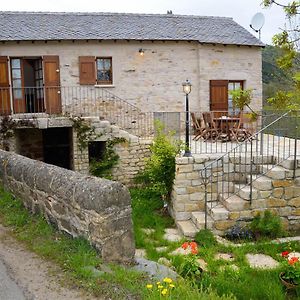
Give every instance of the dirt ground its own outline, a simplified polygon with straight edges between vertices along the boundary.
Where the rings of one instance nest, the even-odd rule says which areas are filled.
[[[62,286],[61,283],[63,280],[63,273],[61,269],[50,262],[43,260],[33,253],[29,251],[21,244],[10,236],[9,230],[0,224],[0,262],[3,263],[6,268],[9,277],[20,287],[25,299],[32,300],[74,300],[78,299],[85,300],[94,300],[95,298],[75,288],[67,288]]]

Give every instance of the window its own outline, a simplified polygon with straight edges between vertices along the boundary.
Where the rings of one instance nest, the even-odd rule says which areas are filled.
[[[96,60],[97,79],[97,84],[112,84],[112,58],[110,57],[98,57]]]
[[[110,85],[113,83],[112,72],[112,57],[104,57],[84,56],[79,56],[79,81],[81,85],[93,85],[97,84],[104,85]]]
[[[243,84],[245,83],[241,80],[211,80],[210,83],[210,107],[211,111],[227,111],[231,114],[235,114],[238,113],[238,110],[234,108],[233,104],[232,97],[229,93],[229,91],[236,90],[240,88],[243,89]]]
[[[232,96],[230,93],[230,91],[238,90],[239,89],[243,89],[243,82],[241,81],[229,81],[228,86],[228,111],[230,114],[234,114],[239,113],[239,109],[234,107],[233,103]]]

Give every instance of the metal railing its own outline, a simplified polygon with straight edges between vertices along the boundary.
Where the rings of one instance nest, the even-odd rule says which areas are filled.
[[[291,158],[294,163],[292,173],[294,178],[297,164],[297,152],[300,147],[299,133],[300,125],[300,112],[283,112],[267,112],[264,121],[264,127],[243,142],[239,144],[215,160],[205,165],[200,172],[205,191],[205,226],[207,227],[208,210],[211,210],[223,201],[233,196],[243,194],[243,199],[247,200],[251,203],[254,197],[253,183],[260,177],[265,175],[272,169],[288,159]]]
[[[17,118],[35,118],[49,116],[69,116],[92,117],[98,117],[102,120],[108,120],[112,125],[116,125],[125,130],[135,135],[142,137],[146,137],[153,136],[154,130],[154,118],[153,113],[147,113],[143,112],[137,107],[125,100],[102,88],[75,86],[69,86],[65,87],[32,87],[10,88],[0,88],[0,115],[11,115]]]

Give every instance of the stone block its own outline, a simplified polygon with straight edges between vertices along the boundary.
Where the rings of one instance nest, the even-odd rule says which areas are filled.
[[[175,178],[174,185],[174,186],[179,187],[186,187],[191,186],[191,180],[184,180]]]
[[[277,198],[281,198],[283,196],[283,192],[284,192],[283,188],[274,188],[272,194],[273,197]]]
[[[283,199],[280,199],[270,198],[266,200],[267,206],[268,207],[283,207],[287,205],[287,201]]]
[[[199,179],[199,173],[197,172],[192,172],[188,173],[183,173],[186,175],[186,179],[196,180]]]
[[[190,194],[190,200],[193,201],[201,201],[205,199],[205,193],[201,192],[197,192],[197,193]]]
[[[240,212],[230,212],[229,215],[229,219],[231,220],[235,220],[239,218],[240,216]]]
[[[194,171],[199,171],[203,169],[204,168],[204,164],[194,164],[194,168],[193,166]]]
[[[253,218],[252,213],[250,210],[245,210],[247,211],[241,211],[240,214],[240,218],[238,219],[243,220],[248,220]]]
[[[289,200],[288,203],[289,206],[298,207],[300,207],[300,197],[296,197],[296,198]]]
[[[193,165],[191,164],[187,164],[185,165],[177,165],[176,168],[176,172],[179,173],[188,173],[193,171]]]
[[[176,200],[174,201],[184,203],[189,202],[189,195],[177,195],[175,196],[176,198]]]
[[[202,210],[204,207],[204,203],[202,202],[203,203],[199,203],[193,202],[195,203],[186,203],[185,206],[185,211],[188,212],[192,212]]]
[[[187,189],[187,193],[190,194],[202,192],[204,192],[204,186],[189,186],[185,189]]]
[[[297,208],[292,210],[292,215],[299,216],[300,216],[300,208]]]
[[[256,199],[252,201],[251,204],[251,208],[254,209],[260,208],[262,209],[267,207],[267,203],[266,201],[268,200],[264,199]]]
[[[176,164],[179,165],[185,165],[189,164],[189,158],[187,157],[177,157],[176,160]]]
[[[272,190],[268,191],[259,191],[259,196],[258,197],[262,199],[266,199],[270,197],[272,193]]]
[[[263,176],[256,178],[253,182],[253,187],[261,191],[268,191],[272,189],[272,180],[267,177]]]
[[[274,188],[281,187],[288,187],[292,186],[293,182],[290,180],[273,180],[273,182],[272,183]]]
[[[232,227],[234,226],[235,222],[234,220],[222,220],[218,221],[215,221],[214,225],[217,230],[223,231],[227,230]]]
[[[182,187],[174,187],[174,189],[177,195],[183,195],[187,194],[187,192],[186,188]]]
[[[284,216],[288,216],[292,214],[292,208],[290,207],[281,207],[277,209],[278,213],[278,215],[283,217]]]

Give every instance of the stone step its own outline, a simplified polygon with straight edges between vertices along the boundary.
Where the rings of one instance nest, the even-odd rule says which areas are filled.
[[[279,165],[285,168],[286,169],[292,170],[294,169],[294,165],[295,161],[294,157],[291,157],[279,163]],[[296,157],[296,168],[299,167],[300,167],[300,157]]]
[[[185,221],[180,221],[176,222],[177,226],[179,230],[184,236],[194,238],[192,237],[196,237],[195,236],[198,231],[198,230],[192,221],[193,220],[189,220]]]
[[[235,185],[235,193],[240,197],[245,200],[250,200],[250,186],[246,185],[247,186],[239,185]],[[257,199],[258,197],[258,192],[253,186],[252,188],[252,199]]]
[[[272,189],[272,179],[269,178],[269,177],[261,175],[253,175],[252,178],[252,186],[256,189],[260,191],[267,191]],[[247,178],[247,182],[250,183],[250,175],[248,175]]]
[[[229,195],[229,197],[223,197],[221,194],[219,198],[220,200],[220,201],[228,211],[242,211],[246,210],[250,208],[250,202],[239,197],[239,196],[232,194],[233,195]]]
[[[253,154],[252,159],[252,160],[256,165],[259,164],[271,164],[275,162],[275,159],[273,155],[267,155]],[[251,162],[251,156],[249,155],[230,155],[229,161],[236,164],[250,164]],[[250,149],[249,150],[250,152]]]
[[[278,180],[282,180],[287,178],[289,174],[289,170],[286,169],[280,166],[273,166],[275,167],[262,165],[260,167],[259,165],[260,172],[266,176],[272,179]]]
[[[218,193],[233,193],[234,191],[234,183],[232,182],[227,181],[223,181],[218,183],[218,190],[217,188]]]
[[[217,206],[212,208],[208,208],[208,210],[211,216],[214,221],[223,220],[224,220],[228,219],[229,213],[229,212],[222,204],[218,204]]]
[[[205,212],[192,212],[192,220],[194,224],[199,230],[204,229],[205,229]],[[212,229],[213,227],[213,220],[209,214],[207,217],[207,227],[208,229]]]

